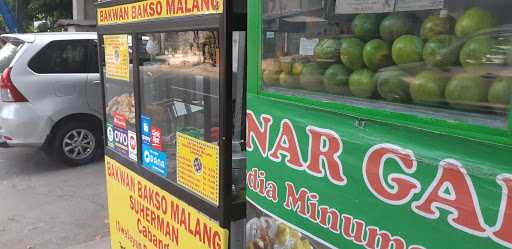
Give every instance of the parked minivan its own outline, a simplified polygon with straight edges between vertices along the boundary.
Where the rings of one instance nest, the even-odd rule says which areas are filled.
[[[91,162],[101,157],[103,149],[101,107],[101,89],[98,64],[97,41],[97,33],[77,33],[68,32],[64,33],[8,34],[0,36],[8,42],[0,51],[0,69],[2,73],[0,84],[0,143],[3,147],[20,146],[44,146],[49,154],[69,165],[79,165]]]

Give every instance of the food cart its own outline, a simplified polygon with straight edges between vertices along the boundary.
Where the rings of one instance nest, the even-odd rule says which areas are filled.
[[[205,248],[214,249],[241,248],[243,241],[241,220],[245,215],[244,183],[245,157],[242,151],[242,122],[245,116],[243,99],[245,67],[245,2],[225,0],[149,0],[145,1],[102,1],[98,3],[97,14],[100,65],[103,90],[105,113],[104,119],[105,155],[109,216],[112,248],[156,248],[160,249],[179,248]]]
[[[512,2],[508,0],[252,0],[248,6],[247,123],[246,144],[248,158],[246,184],[247,188],[246,249],[291,249],[360,248],[377,249],[512,248],[512,161],[511,74]]]
[[[509,0],[249,0],[246,18],[237,1],[150,0],[146,1],[112,1],[99,3],[98,16],[101,66],[104,87],[106,166],[112,248],[187,248],[308,249],[341,248],[393,249],[460,248],[512,248],[512,122],[510,102],[512,95],[512,18],[508,13],[512,6]],[[247,21],[247,67],[245,63],[245,33],[232,31],[244,30],[245,17]],[[247,88],[243,83],[247,69]]]

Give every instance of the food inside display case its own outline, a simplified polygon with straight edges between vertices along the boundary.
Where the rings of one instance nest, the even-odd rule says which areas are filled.
[[[103,78],[105,86],[104,92],[105,96],[105,105],[106,147],[117,153],[119,155],[134,162],[138,162],[136,135],[136,123],[134,91],[134,83],[132,74],[133,70],[131,36],[126,34],[120,34],[116,35],[103,35],[102,53],[104,54]]]
[[[327,249],[327,247],[314,239],[295,228],[282,221],[264,214],[264,213],[255,209],[250,209],[255,213],[249,213],[246,225],[246,249]]]
[[[219,70],[216,64],[217,33],[208,31],[190,31],[185,32],[148,33],[140,36],[149,38],[144,49],[150,57],[150,60],[142,61],[140,67],[142,91],[142,127],[148,126],[147,136],[143,135],[143,154],[148,153],[160,159],[156,161],[143,158],[143,165],[159,175],[167,178],[173,182],[177,182],[177,149],[178,139],[181,134],[197,141],[203,141],[217,145],[219,120],[218,101],[218,92]],[[158,142],[154,141],[155,136],[159,137]]]
[[[264,0],[262,78],[265,90],[291,95],[345,103],[358,106],[390,110],[470,123],[498,128],[506,127],[512,89],[512,30],[510,26],[512,19],[508,13],[512,3],[506,0],[484,1],[455,0],[435,1],[352,1],[343,0],[328,1]],[[288,9],[275,6],[298,6],[292,14]],[[376,2],[391,2],[391,7]],[[315,5],[308,2],[322,2]]]
[[[139,44],[145,37],[147,41],[143,51],[150,58],[139,62],[141,86],[141,101],[142,165],[154,173],[195,193],[218,206],[218,196],[219,166],[220,121],[219,102],[219,57],[218,31],[199,31],[148,33],[139,35]],[[233,144],[233,201],[243,200],[245,156],[240,145],[235,142],[241,138],[236,138]],[[243,86],[243,81],[233,79],[233,91],[238,93],[235,89]],[[235,123],[236,129],[241,130],[241,123]],[[243,73],[243,67],[233,74]],[[232,101],[241,101],[241,96]],[[236,108],[241,112],[242,108]]]
[[[121,115],[127,118],[127,120],[130,124],[134,125],[135,123],[135,107],[134,98],[133,94],[126,93],[119,96],[114,97],[107,103],[107,107],[106,111],[107,115],[111,117],[115,117],[117,115]]]

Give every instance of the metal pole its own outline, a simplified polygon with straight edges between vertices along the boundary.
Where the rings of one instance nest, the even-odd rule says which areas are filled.
[[[24,1],[26,0],[16,0],[15,13],[16,11],[16,22],[18,26],[17,29],[19,33],[21,33],[25,32],[24,25],[24,18],[25,10]]]

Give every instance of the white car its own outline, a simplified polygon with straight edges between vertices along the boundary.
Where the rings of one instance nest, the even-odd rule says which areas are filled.
[[[0,84],[0,143],[2,147],[21,146],[44,146],[49,153],[69,165],[79,165],[88,163],[100,157],[103,152],[102,129],[102,114],[101,87],[98,64],[97,41],[97,33],[65,33],[8,34],[0,36],[9,42],[0,51],[0,69],[2,73]]]

